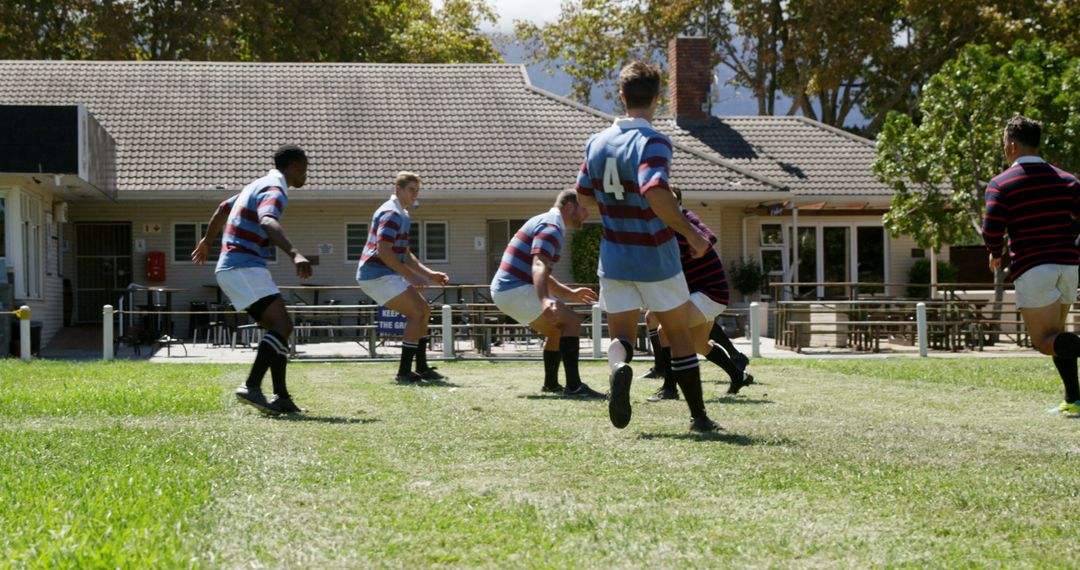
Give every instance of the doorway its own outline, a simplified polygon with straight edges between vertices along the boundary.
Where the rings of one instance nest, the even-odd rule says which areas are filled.
[[[132,280],[131,224],[127,222],[75,223],[75,243],[76,285],[75,289],[76,319],[77,323],[100,323],[102,319],[102,307],[106,304],[116,305],[120,294],[118,290],[127,287]]]

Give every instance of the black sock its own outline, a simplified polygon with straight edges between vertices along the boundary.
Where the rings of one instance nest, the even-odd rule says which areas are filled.
[[[272,337],[272,341],[275,341],[277,350],[270,362],[269,366],[272,380],[273,392],[280,397],[288,397],[288,392],[286,384],[286,369],[288,358],[287,340],[283,339],[276,333],[272,331],[268,331],[264,337]]]
[[[649,329],[647,335],[648,333],[648,339],[653,352],[654,358],[658,358],[661,350],[659,335],[659,329]],[[655,370],[655,364],[654,367]]]
[[[660,349],[656,357],[655,369],[658,373],[665,376],[670,372],[671,354],[671,347],[665,346]]]
[[[728,356],[734,357],[740,353],[735,347],[720,325],[715,322],[713,328],[710,334],[710,340],[713,341],[727,352]]]
[[[1054,356],[1053,361],[1063,382],[1065,391],[1065,401],[1071,403],[1080,401],[1080,385],[1078,385],[1078,370],[1077,359],[1070,357]]]
[[[706,413],[703,398],[703,394],[700,377],[700,370],[696,353],[691,355],[672,358],[670,375],[681,389],[690,411],[692,418],[706,417]]]
[[[261,384],[266,372],[271,366],[276,356],[283,351],[288,354],[287,344],[281,340],[279,336],[272,331],[266,331],[258,346],[256,358],[252,366],[245,384],[250,389],[261,389]]]
[[[417,371],[420,372],[426,371],[429,367],[426,358],[426,354],[429,343],[429,336],[424,335],[418,340],[417,347],[417,351],[415,357]]]
[[[664,380],[662,388],[664,392],[668,392],[677,391],[677,384],[674,376],[670,370],[663,375]]]
[[[544,382],[545,386],[552,387],[558,384],[558,374],[561,352],[557,350],[544,350],[543,352],[545,378]]]
[[[1080,337],[1075,334],[1067,332],[1062,332],[1057,335],[1053,344],[1054,353],[1060,357],[1070,357],[1074,359],[1080,358]]]
[[[566,388],[571,391],[577,389],[582,384],[579,372],[580,344],[578,336],[569,337],[564,336],[560,338],[559,347],[559,352],[561,356],[566,378]]]
[[[729,357],[725,351],[718,346],[712,345],[711,349],[706,356],[706,359],[722,368],[733,382],[741,381],[742,377],[742,373]]]
[[[405,340],[402,344],[402,348],[398,374],[400,376],[406,376],[411,372],[413,360],[417,352],[418,345]]]

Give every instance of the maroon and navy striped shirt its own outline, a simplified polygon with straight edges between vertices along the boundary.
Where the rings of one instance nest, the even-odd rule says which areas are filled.
[[[1022,157],[1011,167],[991,180],[986,191],[986,207],[982,231],[987,249],[995,256],[1001,256],[1007,234],[1011,260],[1009,280],[1013,281],[1030,268],[1045,264],[1080,265],[1080,251],[1076,245],[1077,233],[1074,227],[1074,217],[1080,215],[1080,186],[1075,176],[1034,157]]]
[[[683,235],[675,233],[679,250],[681,263],[690,293],[701,292],[715,302],[725,305],[729,304],[730,292],[722,262],[715,248],[711,247],[702,257],[695,259],[690,252],[688,243]],[[704,237],[714,246],[719,240],[708,226],[702,222],[695,213],[685,208],[680,209],[686,218],[698,231]]]

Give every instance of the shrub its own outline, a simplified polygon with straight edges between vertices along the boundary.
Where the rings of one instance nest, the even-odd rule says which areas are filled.
[[[571,244],[571,271],[574,281],[578,283],[594,283],[598,282],[597,271],[599,260],[599,252],[603,231],[601,224],[588,224],[575,232]]]
[[[767,284],[767,276],[764,272],[760,264],[754,259],[746,259],[740,257],[727,269],[730,285],[745,296],[748,296],[754,293],[765,291]]]
[[[916,261],[909,271],[908,276],[908,282],[912,284],[920,284],[929,285],[931,281],[931,264],[929,259],[924,258]],[[958,268],[947,261],[939,261],[937,265],[938,267],[938,283],[950,283],[955,282],[958,274]],[[930,294],[930,287],[907,287],[907,296],[914,298],[929,298]]]

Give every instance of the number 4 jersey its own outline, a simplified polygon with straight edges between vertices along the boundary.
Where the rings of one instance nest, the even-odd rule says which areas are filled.
[[[610,127],[592,136],[586,145],[586,157],[577,181],[578,192],[596,199],[602,220],[604,232],[600,250],[599,276],[610,279],[649,282],[665,280],[681,272],[678,247],[672,231],[651,209],[645,197],[646,192],[655,190],[670,191],[668,181],[672,150],[670,139],[652,128],[648,121],[638,118],[620,118]]]

